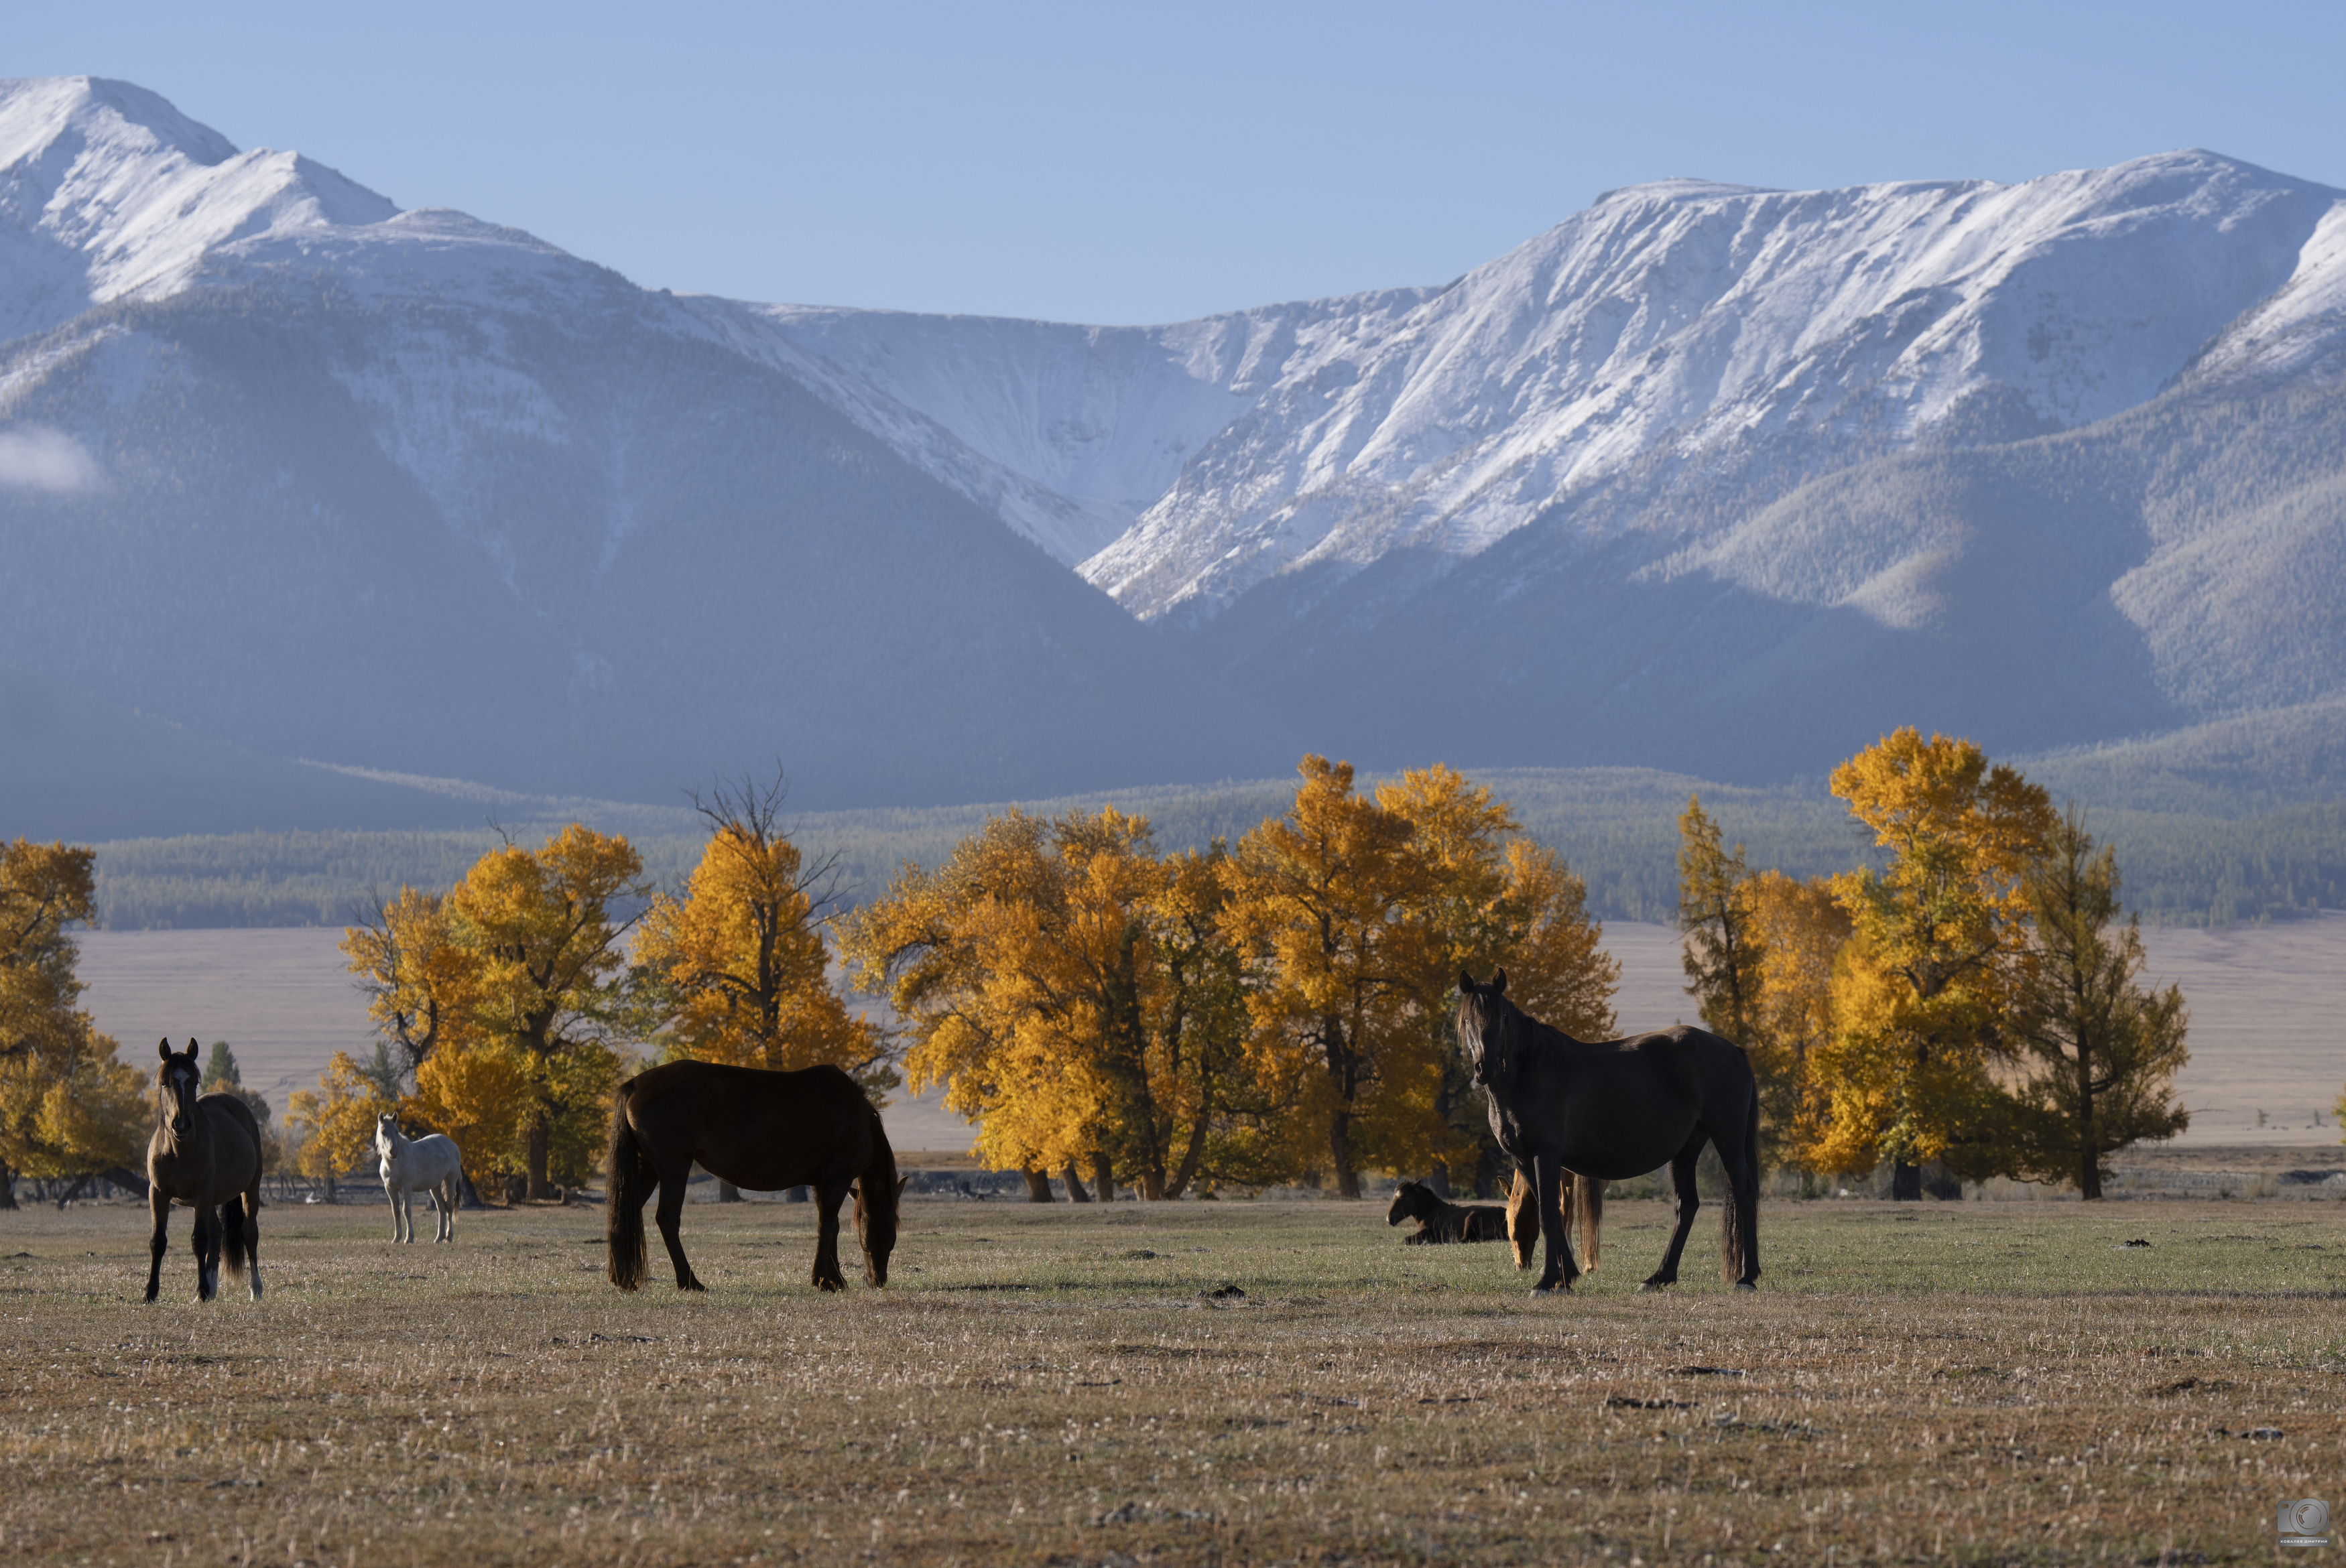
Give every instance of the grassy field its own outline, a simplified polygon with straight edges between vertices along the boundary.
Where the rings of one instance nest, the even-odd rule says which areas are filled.
[[[690,1207],[687,1236],[710,1294],[621,1296],[603,1281],[598,1211],[545,1208],[463,1216],[454,1247],[391,1247],[380,1208],[271,1208],[262,1216],[268,1300],[195,1306],[181,1215],[161,1305],[143,1307],[144,1213],[106,1205],[0,1215],[8,1354],[0,1366],[0,1444],[9,1481],[0,1557],[87,1563],[952,1562],[970,1563],[2112,1562],[2270,1562],[2279,1500],[2346,1496],[2346,1203],[1771,1204],[1762,1208],[1763,1290],[1739,1299],[1715,1280],[1715,1213],[1703,1214],[1684,1287],[1659,1298],[1631,1292],[1663,1243],[1660,1204],[1616,1203],[1601,1268],[1570,1299],[1531,1301],[1500,1247],[1405,1248],[1372,1205],[1238,1202],[1078,1208],[939,1202],[912,1204],[890,1288],[813,1295],[808,1210],[767,1205]]]

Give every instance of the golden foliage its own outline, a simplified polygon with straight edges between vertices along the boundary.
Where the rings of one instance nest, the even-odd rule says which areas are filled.
[[[1937,735],[1926,741],[1912,728],[1899,730],[1835,770],[1831,784],[1889,855],[1883,871],[1862,870],[1835,879],[1836,896],[1851,919],[1852,932],[1834,984],[1835,1033],[1810,1058],[1822,1096],[1822,1124],[1809,1157],[1826,1169],[1863,1169],[1887,1158],[1911,1167],[1937,1159],[1967,1175],[2001,1168],[2008,1147],[2010,1103],[1993,1078],[1992,1064],[2010,1049],[2000,1030],[2026,926],[2025,874],[2045,851],[2055,817],[2045,792],[2006,766],[1989,767],[1979,747]]]
[[[81,1176],[117,1166],[140,1166],[147,1132],[142,1074],[120,1060],[114,1039],[95,1032],[88,1014],[76,1006],[83,987],[75,972],[77,952],[68,927],[94,920],[94,851],[87,848],[36,844],[20,838],[0,847],[0,1182],[18,1173],[39,1176]]]
[[[287,1123],[306,1132],[297,1161],[302,1173],[312,1177],[332,1178],[353,1172],[372,1156],[377,1115],[398,1108],[384,1096],[381,1084],[346,1052],[336,1051],[330,1059],[317,1092],[298,1090],[290,1096]]]
[[[834,1064],[858,1078],[876,1100],[897,1082],[877,1028],[852,1013],[828,977],[830,959],[797,847],[754,811],[719,825],[692,876],[687,899],[657,898],[644,921],[634,958],[666,1001],[668,1052],[673,1055],[780,1071]]]
[[[546,1193],[552,1171],[580,1180],[598,1161],[610,1093],[627,1066],[623,1045],[633,1021],[623,941],[630,923],[613,914],[615,901],[648,897],[639,857],[627,840],[573,824],[535,851],[509,842],[482,857],[444,897],[403,888],[367,924],[347,930],[342,946],[381,1033],[402,1047],[415,1087],[396,1107],[413,1130],[442,1131],[456,1140],[474,1180],[501,1170],[525,1170],[533,1196]],[[345,1169],[372,1140],[373,1115],[392,1107],[373,1076],[347,1057],[338,1057],[317,1095],[298,1096],[293,1113],[313,1134],[310,1164]]]

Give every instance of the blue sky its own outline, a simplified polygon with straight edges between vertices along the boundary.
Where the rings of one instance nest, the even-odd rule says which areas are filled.
[[[408,207],[447,206],[529,230],[648,285],[763,300],[1136,323],[1387,285],[1442,282],[1556,223],[1608,188],[1678,174],[1788,188],[1955,177],[2010,180],[2193,145],[2346,188],[2346,5],[1624,5],[1198,4],[1140,5],[57,5],[9,6],[0,75],[97,74],[137,80],[245,147],[297,148]]]

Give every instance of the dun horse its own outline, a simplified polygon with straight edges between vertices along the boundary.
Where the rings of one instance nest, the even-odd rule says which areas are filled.
[[[158,1044],[158,1123],[147,1152],[151,1217],[150,1271],[144,1299],[157,1300],[171,1203],[176,1199],[194,1211],[192,1239],[198,1271],[198,1299],[208,1301],[218,1296],[223,1255],[230,1275],[244,1275],[249,1258],[251,1299],[260,1299],[263,1288],[257,1256],[257,1221],[262,1159],[260,1132],[251,1110],[240,1098],[226,1093],[201,1094],[197,1042],[191,1039],[184,1054],[173,1052],[167,1038]]]
[[[678,1227],[691,1167],[696,1161],[714,1176],[752,1191],[811,1186],[818,1207],[819,1236],[811,1282],[824,1291],[845,1288],[838,1254],[839,1208],[851,1191],[870,1285],[882,1288],[897,1231],[900,1184],[879,1114],[852,1078],[833,1065],[780,1073],[684,1060],[658,1066],[622,1084],[617,1092],[610,1131],[607,1207],[608,1278],[625,1291],[638,1288],[648,1272],[641,1207],[657,1186],[657,1221],[681,1289],[705,1289],[687,1261]]]
[[[433,1134],[411,1141],[401,1135],[394,1115],[387,1112],[378,1117],[376,1138],[382,1183],[393,1210],[395,1242],[415,1240],[412,1207],[413,1191],[425,1189],[435,1210],[435,1242],[453,1242],[454,1217],[461,1189],[461,1157],[457,1144],[444,1135]]]
[[[1476,1082],[1487,1088],[1492,1130],[1504,1149],[1533,1172],[1546,1250],[1538,1292],[1567,1289],[1579,1273],[1560,1222],[1561,1179],[1567,1170],[1599,1183],[1638,1176],[1669,1163],[1676,1190],[1676,1226],[1661,1266],[1640,1288],[1653,1290],[1672,1284],[1698,1204],[1697,1160],[1706,1143],[1717,1143],[1731,1189],[1722,1225],[1722,1269],[1739,1289],[1755,1288],[1760,1268],[1757,1237],[1758,1103],[1756,1082],[1743,1050],[1714,1033],[1682,1026],[1614,1042],[1585,1044],[1531,1018],[1506,998],[1504,971],[1485,986],[1462,973],[1456,1032]]]

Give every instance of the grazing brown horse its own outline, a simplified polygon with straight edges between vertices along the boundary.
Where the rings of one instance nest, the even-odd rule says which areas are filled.
[[[1487,1089],[1492,1130],[1503,1149],[1533,1172],[1547,1257],[1535,1293],[1567,1289],[1577,1273],[1561,1219],[1562,1178],[1566,1170],[1600,1182],[1639,1176],[1669,1163],[1676,1188],[1676,1227],[1661,1265],[1640,1288],[1657,1289],[1672,1284],[1699,1201],[1696,1180],[1697,1159],[1706,1143],[1717,1143],[1731,1187],[1721,1236],[1722,1270],[1741,1289],[1757,1288],[1758,1100],[1756,1080],[1742,1049],[1714,1033],[1682,1026],[1608,1043],[1585,1044],[1533,1019],[1506,998],[1504,972],[1483,986],[1463,973],[1456,1022],[1459,1042],[1477,1082]]]
[[[1585,1274],[1597,1269],[1604,1189],[1606,1184],[1567,1170],[1563,1173],[1566,1188],[1560,1206],[1572,1223],[1578,1240],[1577,1258]],[[1514,1177],[1506,1208],[1507,1232],[1518,1270],[1529,1268],[1541,1233],[1535,1185],[1526,1171],[1519,1167]]]
[[[185,1053],[174,1053],[167,1037],[158,1044],[158,1125],[151,1137],[147,1159],[152,1229],[146,1302],[157,1300],[170,1207],[174,1198],[195,1211],[191,1243],[198,1267],[198,1299],[208,1301],[218,1296],[223,1252],[230,1274],[243,1275],[250,1258],[250,1294],[257,1301],[264,1292],[256,1252],[262,1147],[257,1122],[250,1107],[238,1096],[223,1093],[201,1095],[197,1041],[190,1039]]]
[[[897,1230],[900,1182],[879,1114],[848,1074],[831,1064],[785,1073],[680,1060],[652,1068],[618,1086],[611,1124],[607,1188],[607,1278],[622,1289],[636,1290],[648,1272],[641,1207],[658,1187],[657,1221],[681,1289],[705,1289],[688,1264],[680,1240],[679,1219],[693,1163],[740,1188],[763,1191],[810,1186],[818,1205],[819,1239],[811,1281],[821,1290],[845,1289],[838,1252],[839,1208],[851,1191],[870,1285],[883,1288]]]
[[[1399,1225],[1405,1219],[1418,1219],[1419,1228],[1403,1238],[1408,1245],[1500,1241],[1506,1238],[1506,1215],[1500,1207],[1486,1206],[1464,1206],[1447,1202],[1429,1187],[1411,1179],[1400,1183],[1388,1213],[1388,1226]]]

